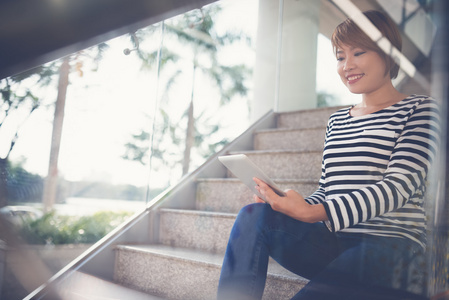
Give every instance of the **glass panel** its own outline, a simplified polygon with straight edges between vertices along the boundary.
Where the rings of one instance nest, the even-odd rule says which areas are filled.
[[[208,158],[245,130],[249,124],[249,100],[252,94],[252,81],[255,52],[254,47],[257,18],[257,0],[245,1],[224,1],[195,10],[116,38],[21,74],[0,81],[0,88],[2,92],[0,118],[0,160],[2,215],[5,221],[16,224],[22,240],[31,245],[25,249],[41,259],[45,266],[40,271],[43,276],[34,285],[33,289],[133,214],[144,209],[147,202],[169,186],[177,183],[182,176],[194,170]],[[20,299],[28,294],[13,270],[7,267],[3,278],[11,278],[4,285],[3,293],[9,299]],[[190,135],[190,143],[186,151],[188,124],[193,125]],[[20,241],[6,239],[9,244]]]

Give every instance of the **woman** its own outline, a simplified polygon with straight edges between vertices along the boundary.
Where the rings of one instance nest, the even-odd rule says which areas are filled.
[[[343,82],[351,92],[363,95],[361,103],[338,111],[330,117],[326,133],[322,164],[322,174],[317,191],[307,198],[292,190],[288,190],[285,197],[278,196],[262,180],[254,179],[258,189],[268,203],[255,196],[255,203],[244,207],[239,213],[230,236],[223,264],[218,291],[218,299],[261,299],[265,283],[269,256],[287,269],[310,280],[293,299],[420,299],[425,292],[422,259],[426,241],[424,201],[427,174],[438,147],[438,112],[436,102],[429,97],[403,94],[396,90],[390,81],[397,76],[399,68],[350,18],[337,27],[332,36],[332,42],[337,59],[337,70]],[[385,15],[375,10],[363,13],[397,49],[401,50],[401,37],[394,23]]]

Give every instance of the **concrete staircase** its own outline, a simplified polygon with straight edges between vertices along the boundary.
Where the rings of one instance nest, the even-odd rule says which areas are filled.
[[[214,299],[216,292],[223,256],[231,229],[237,213],[241,207],[252,202],[252,196],[250,190],[229,173],[227,178],[199,178],[196,183],[196,209],[176,209],[162,208],[158,209],[159,223],[159,243],[149,245],[116,245],[114,281],[121,285],[165,299]],[[244,152],[283,188],[294,188],[304,195],[308,195],[316,189],[321,169],[321,158],[326,124],[330,114],[339,108],[335,107],[279,114],[276,119],[276,128],[254,132],[254,148]],[[271,260],[264,299],[290,299],[308,281],[287,271]]]

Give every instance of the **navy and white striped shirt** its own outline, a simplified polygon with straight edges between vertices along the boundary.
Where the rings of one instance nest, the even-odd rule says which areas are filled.
[[[322,163],[322,174],[318,191],[305,199],[311,204],[323,203],[329,219],[325,223],[332,232],[343,232],[407,238],[425,246],[426,219],[424,207],[424,198],[427,175],[432,161],[436,155],[439,137],[438,106],[435,100],[426,96],[412,95],[391,106],[371,114],[353,117],[349,113],[351,107],[339,110],[330,117],[327,128]]]

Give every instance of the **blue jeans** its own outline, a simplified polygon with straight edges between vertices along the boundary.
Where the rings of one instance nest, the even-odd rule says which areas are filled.
[[[422,272],[426,268],[422,265],[417,267],[420,271],[410,280],[410,265],[419,257],[423,257],[421,247],[406,239],[337,233],[331,233],[323,223],[304,223],[272,210],[268,204],[254,203],[243,208],[238,215],[231,233],[223,263],[217,295],[219,300],[262,299],[267,274],[268,260],[270,256],[286,269],[311,281],[292,299],[346,299],[426,299],[421,296],[406,292],[410,281],[416,280],[415,285],[422,287],[424,283]]]

